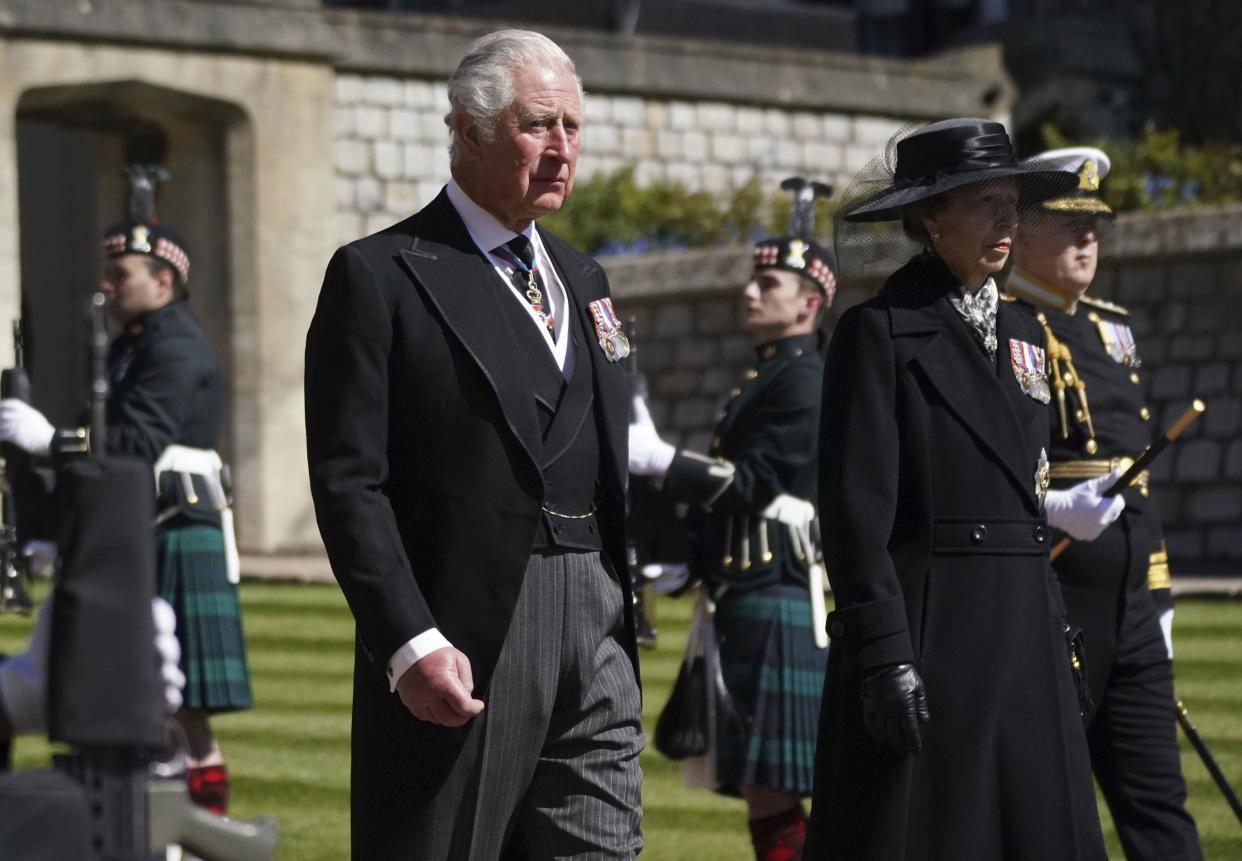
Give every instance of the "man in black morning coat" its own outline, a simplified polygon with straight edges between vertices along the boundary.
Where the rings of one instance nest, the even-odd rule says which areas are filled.
[[[334,571],[357,621],[353,732],[352,819],[353,857],[421,860],[514,857],[632,858],[641,847],[638,756],[642,743],[630,592],[625,572],[623,521],[628,391],[619,361],[629,349],[613,311],[604,274],[596,263],[533,225],[537,217],[559,208],[572,186],[581,117],[581,87],[568,57],[548,38],[525,31],[500,31],[476,41],[449,80],[452,181],[431,204],[404,222],[339,249],[329,265],[306,345],[307,450],[316,514]]]

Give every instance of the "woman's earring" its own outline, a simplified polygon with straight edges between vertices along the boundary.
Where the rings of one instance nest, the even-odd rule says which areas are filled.
[[[931,236],[933,240],[938,241],[940,240],[942,235],[940,230],[932,230]]]

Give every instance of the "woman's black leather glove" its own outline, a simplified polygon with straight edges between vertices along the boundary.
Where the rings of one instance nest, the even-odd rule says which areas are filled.
[[[879,744],[901,755],[918,753],[921,748],[920,723],[929,722],[930,718],[923,682],[912,664],[897,664],[880,670],[864,678],[861,683],[861,693],[863,704],[863,721],[868,731]]]

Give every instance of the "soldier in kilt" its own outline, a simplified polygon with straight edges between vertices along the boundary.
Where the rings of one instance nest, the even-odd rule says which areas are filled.
[[[183,706],[174,716],[187,738],[190,795],[197,804],[226,814],[229,782],[225,760],[208,722],[211,714],[251,708],[252,701],[237,587],[237,558],[226,475],[215,448],[219,434],[222,383],[212,348],[188,307],[189,258],[183,240],[154,218],[154,187],[164,176],[159,169],[133,167],[126,171],[131,185],[127,220],[107,231],[102,244],[106,260],[101,288],[108,300],[108,312],[122,331],[109,348],[106,451],[111,455],[139,458],[152,465],[158,495],[155,533],[159,595],[173,606],[186,683]],[[37,455],[69,456],[86,451],[89,441],[83,428],[55,430],[41,413],[18,400],[0,401],[0,436]]]
[[[676,449],[660,439],[640,398],[630,433],[630,473],[663,476],[665,492],[697,509],[692,568],[713,590],[722,673],[741,722],[719,726],[714,753],[717,790],[746,799],[752,840],[758,861],[791,861],[800,857],[806,825],[801,799],[811,793],[818,708],[828,652],[815,639],[813,601],[823,604],[823,583],[810,575],[813,562],[808,531],[815,510],[809,501],[815,490],[819,394],[823,365],[817,321],[832,299],[835,283],[829,252],[809,240],[789,237],[765,240],[755,246],[755,273],[743,291],[747,326],[757,342],[755,364],[744,375],[720,413],[709,456]]]

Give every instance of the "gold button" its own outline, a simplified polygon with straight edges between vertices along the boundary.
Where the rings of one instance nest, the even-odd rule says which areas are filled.
[[[1063,377],[1064,382],[1068,385],[1073,385],[1073,376],[1067,372]]]
[[[1094,323],[1098,323],[1102,320],[1099,315],[1093,311],[1088,314],[1088,318],[1090,322]]]
[[[1084,447],[1087,454],[1092,455],[1096,453],[1098,449],[1098,445],[1095,439],[1088,439]]]
[[[1140,409],[1139,414],[1143,421],[1148,421],[1151,416],[1150,410],[1145,406]]]
[[[745,374],[745,378],[748,380],[753,380],[757,378],[759,374],[756,369],[748,369]]]
[[[730,393],[730,398],[735,398],[739,396],[742,392],[741,387],[735,387]]]

